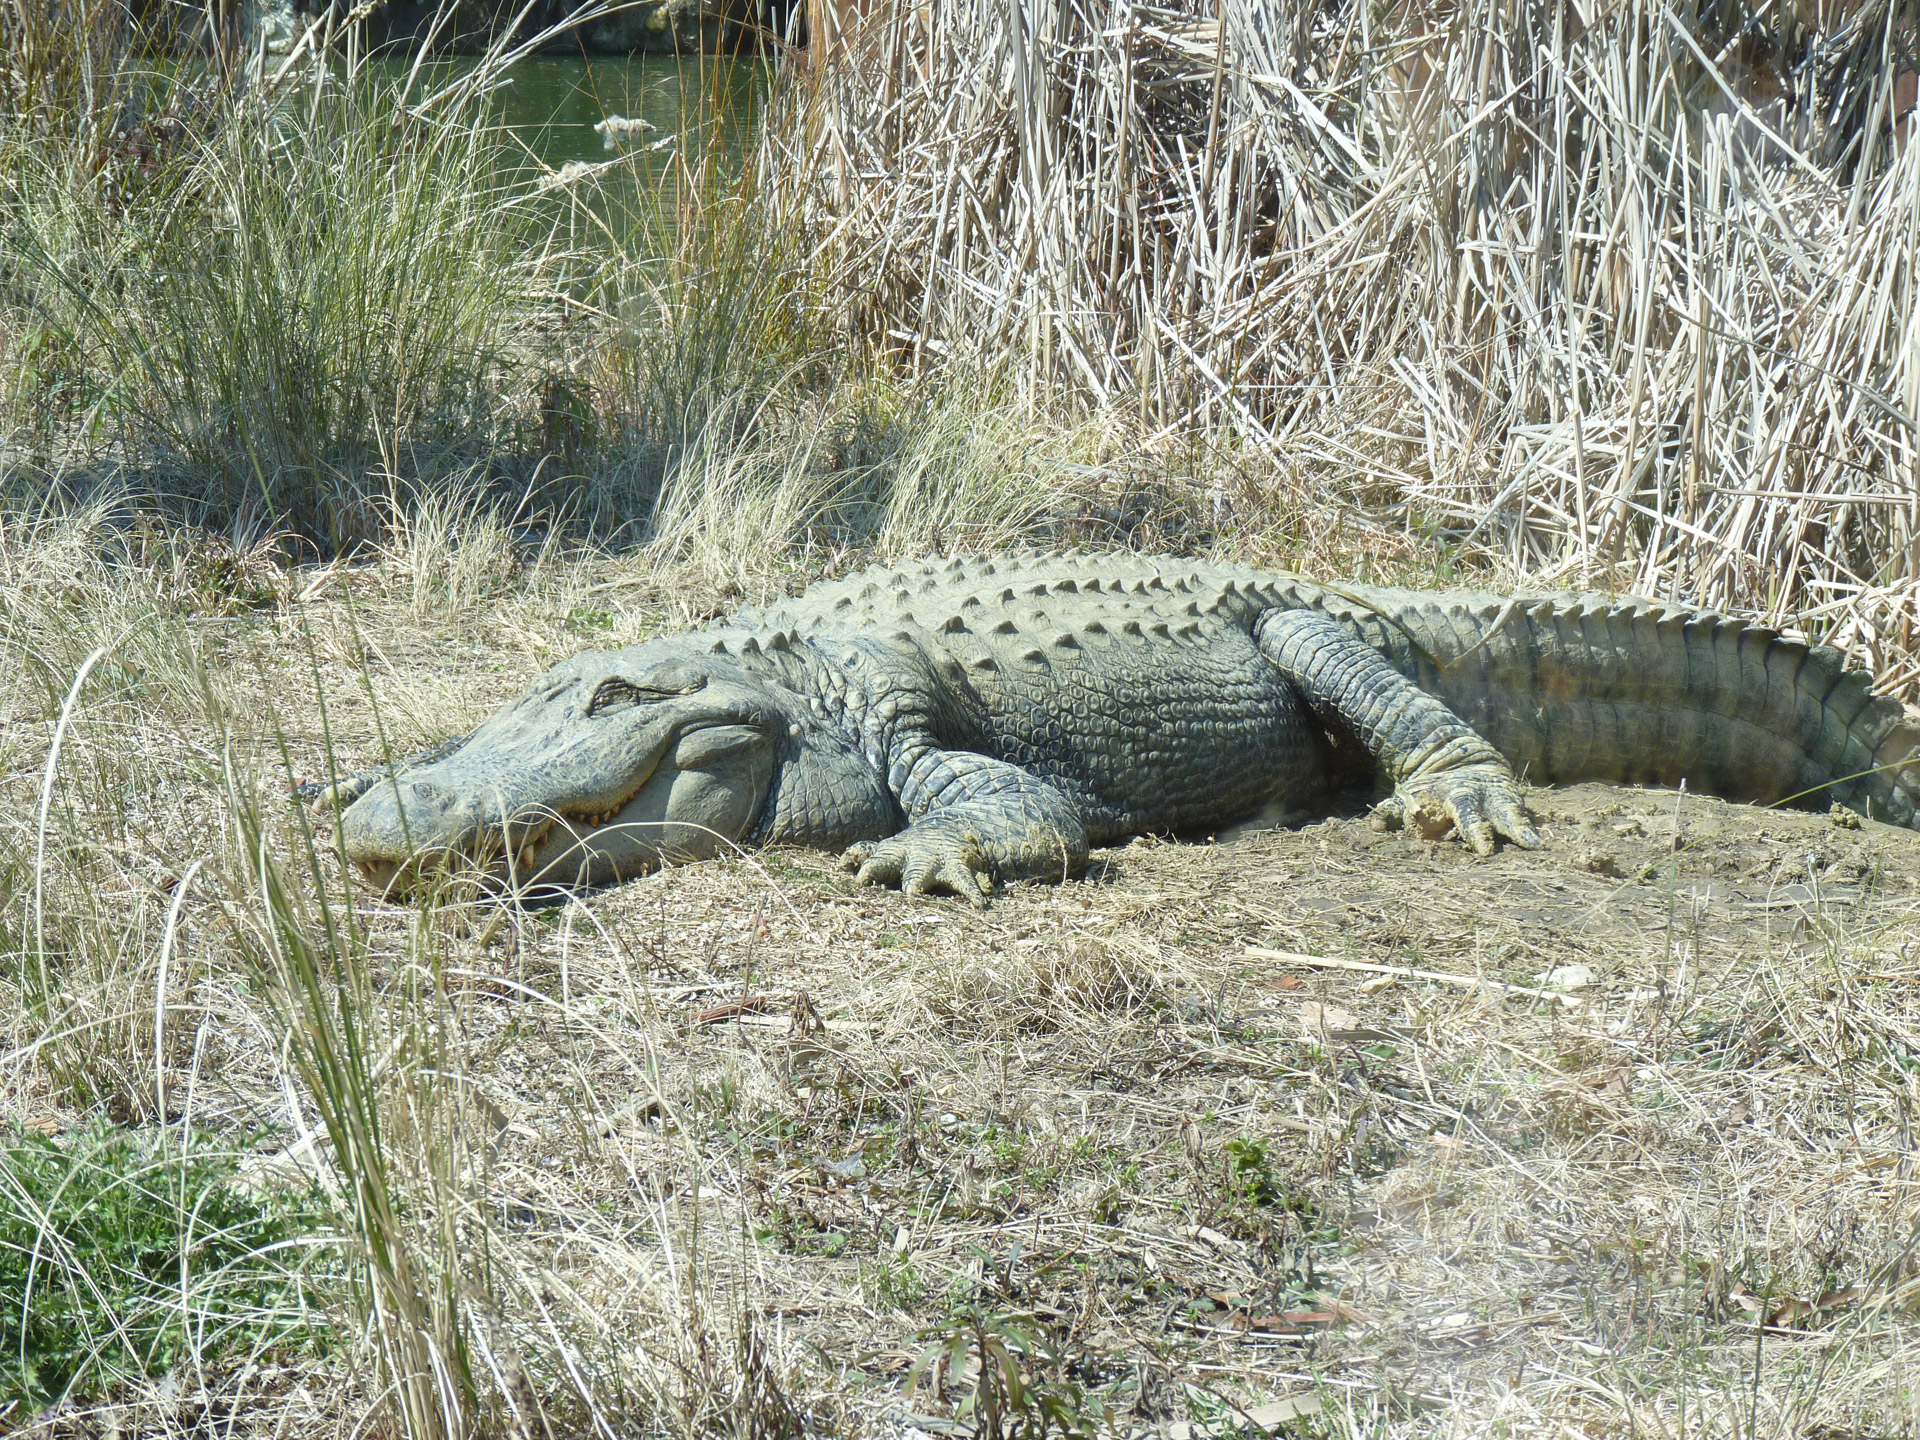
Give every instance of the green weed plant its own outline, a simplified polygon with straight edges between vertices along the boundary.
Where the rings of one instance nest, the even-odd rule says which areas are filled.
[[[0,1139],[0,1423],[63,1399],[106,1392],[121,1378],[160,1376],[192,1357],[201,1363],[238,1352],[324,1350],[329,1337],[312,1324],[314,1293],[328,1289],[337,1270],[318,1196],[301,1192],[263,1196],[237,1186],[238,1157],[231,1151],[144,1144],[132,1135],[102,1126],[59,1139],[22,1132]]]

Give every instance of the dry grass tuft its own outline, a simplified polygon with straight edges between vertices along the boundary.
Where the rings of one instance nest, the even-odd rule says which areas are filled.
[[[1065,1028],[1099,1025],[1110,1019],[1123,1019],[1155,1004],[1158,988],[1153,956],[1098,936],[1064,937],[1054,934],[1016,939],[1006,952],[959,964],[940,964],[910,978],[912,988],[933,1022],[965,1022],[1005,1035],[1055,1033]]]

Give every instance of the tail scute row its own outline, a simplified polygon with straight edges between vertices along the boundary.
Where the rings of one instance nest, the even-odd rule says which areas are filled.
[[[1354,589],[1339,593],[1302,586],[1295,597],[1344,623],[1423,687],[1443,699],[1525,773],[1543,784],[1589,780],[1678,785],[1737,799],[1824,809],[1836,801],[1875,818],[1912,827],[1920,813],[1920,723],[1895,700],[1872,693],[1872,678],[1831,645],[1807,645],[1760,625],[1688,608],[1588,595],[1527,596],[1517,602],[1482,594]]]

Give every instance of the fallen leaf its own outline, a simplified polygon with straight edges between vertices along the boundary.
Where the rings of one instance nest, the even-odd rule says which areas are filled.
[[[1766,1319],[1766,1328],[1790,1328],[1793,1323],[1813,1314],[1813,1307],[1801,1300],[1793,1299],[1776,1308]]]
[[[1812,1302],[1794,1298],[1776,1307],[1767,1317],[1765,1322],[1766,1328],[1789,1328],[1823,1313],[1851,1304],[1868,1294],[1865,1286],[1852,1286],[1823,1293]],[[1750,1296],[1737,1293],[1730,1297],[1751,1313],[1757,1313],[1760,1304]]]
[[[743,996],[697,1012],[690,1017],[690,1024],[698,1026],[736,1019],[746,1015],[758,1014],[776,1007],[777,1003],[771,996]]]
[[[1305,982],[1299,976],[1285,975],[1263,982],[1264,988],[1277,991],[1295,991],[1304,987]]]
[[[1333,1315],[1336,1323],[1344,1325],[1369,1326],[1377,1323],[1374,1317],[1337,1299],[1321,1296],[1316,1298],[1319,1306]]]
[[[1603,1071],[1580,1076],[1578,1083],[1584,1088],[1601,1091],[1610,1096],[1623,1097],[1630,1095],[1634,1076],[1633,1068],[1623,1065],[1615,1065]]]
[[[1298,1335],[1318,1333],[1333,1327],[1337,1318],[1330,1312],[1310,1311],[1258,1316],[1243,1312],[1231,1316],[1229,1322],[1236,1331],[1283,1335]]]

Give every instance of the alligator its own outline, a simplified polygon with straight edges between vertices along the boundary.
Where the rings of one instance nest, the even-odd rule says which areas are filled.
[[[344,855],[378,891],[397,895],[453,868],[517,890],[603,884],[670,863],[775,843],[839,850],[859,880],[986,902],[995,884],[1079,873],[1093,848],[1141,834],[1204,835],[1240,823],[1324,814],[1335,791],[1369,775],[1380,797],[1373,823],[1455,835],[1479,852],[1538,845],[1522,786],[1592,780],[1688,787],[1738,800],[1851,809],[1874,819],[1913,827],[1920,798],[1920,725],[1836,650],[1697,608],[1589,594],[1507,595],[1319,583],[1289,574],[1126,553],[962,558],[868,569],[691,631],[567,659],[466,736],[416,760],[366,771],[325,788]]]

